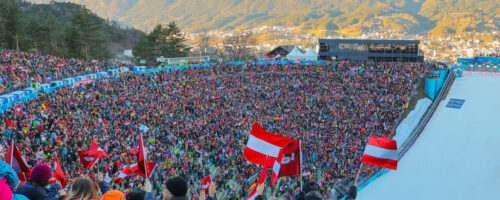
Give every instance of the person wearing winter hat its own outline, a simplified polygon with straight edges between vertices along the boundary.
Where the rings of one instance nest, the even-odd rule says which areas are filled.
[[[163,188],[163,200],[187,200],[188,198],[186,197],[188,189],[188,185],[186,180],[180,176],[176,177],[175,177],[168,180]]]
[[[25,196],[31,200],[57,200],[59,197],[59,191],[61,187],[60,184],[56,183],[51,186],[49,180],[52,176],[52,172],[49,166],[43,163],[39,163],[32,168],[30,180],[29,182],[18,187],[15,193],[20,194]]]
[[[11,200],[13,197],[13,190],[19,183],[20,182],[15,171],[11,168],[9,164],[2,160],[0,160],[0,194],[3,194],[0,196],[0,200]]]

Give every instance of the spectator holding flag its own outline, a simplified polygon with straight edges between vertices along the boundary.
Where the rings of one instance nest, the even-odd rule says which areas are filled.
[[[56,184],[50,185],[49,179],[52,178],[52,172],[49,166],[43,163],[39,163],[33,167],[31,173],[30,182],[22,185],[17,188],[16,194],[20,194],[25,196],[31,200],[57,200],[59,197],[59,191],[61,187],[60,184]]]

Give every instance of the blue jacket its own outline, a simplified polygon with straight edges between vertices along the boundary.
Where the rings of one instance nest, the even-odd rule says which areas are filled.
[[[47,190],[44,188],[40,186],[36,186],[29,183],[22,185],[18,187],[15,193],[17,194],[21,194],[27,197],[28,199],[33,200],[57,200],[59,197],[59,191],[61,187],[59,184],[54,184]]]
[[[5,162],[4,160],[0,160],[0,179],[5,178],[6,178],[7,182],[7,183],[11,188],[15,188],[19,183],[20,181],[18,177],[16,172],[12,169],[10,165]]]

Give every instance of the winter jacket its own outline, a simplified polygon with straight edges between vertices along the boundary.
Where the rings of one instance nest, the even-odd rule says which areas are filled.
[[[147,192],[145,198],[145,200],[154,200],[155,198],[154,199],[154,194],[151,192]]]
[[[110,187],[105,181],[100,181],[98,184],[100,188],[101,192],[101,194],[104,194],[112,189]]]
[[[18,187],[15,193],[17,194],[21,194],[27,197],[28,199],[33,200],[57,200],[59,197],[59,191],[61,187],[59,184],[55,184],[51,185],[49,189],[47,191],[44,187],[32,185],[29,182]]]

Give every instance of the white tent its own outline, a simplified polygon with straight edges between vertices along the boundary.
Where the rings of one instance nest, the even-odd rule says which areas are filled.
[[[286,58],[291,61],[296,61],[305,59],[304,58],[304,54],[295,46],[290,53],[286,55]]]
[[[317,61],[318,59],[318,54],[314,51],[312,47],[310,47],[304,55],[304,59],[308,61]]]

